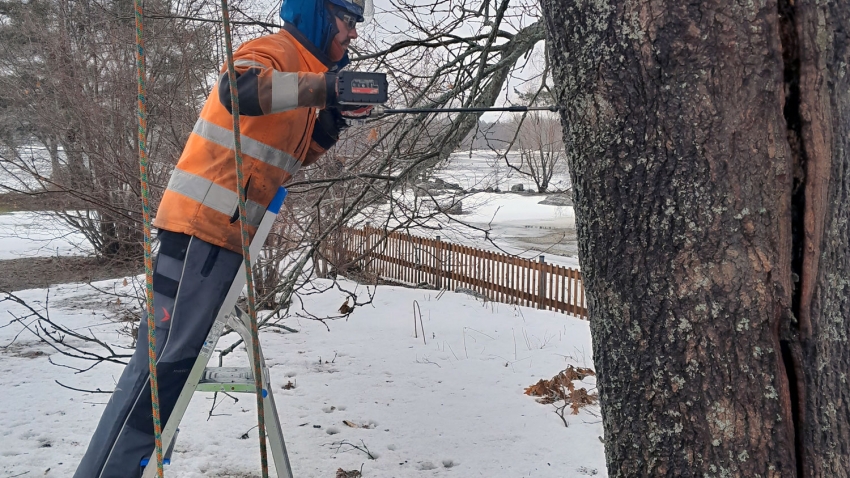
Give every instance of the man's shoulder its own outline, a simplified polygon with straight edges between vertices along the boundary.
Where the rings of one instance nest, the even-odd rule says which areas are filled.
[[[309,49],[301,44],[296,37],[283,28],[275,33],[264,35],[244,43],[239,49],[237,56],[244,58],[256,58],[261,56],[267,58],[273,62],[271,67],[281,71],[301,71],[324,72],[328,69]]]
[[[271,46],[276,46],[283,49],[291,49],[297,51],[298,45],[294,39],[283,30],[274,33],[270,33],[253,39],[246,42],[240,47],[240,50],[250,49],[265,48]]]
[[[301,55],[299,46],[295,40],[284,31],[282,31],[261,36],[246,42],[239,48],[238,56],[249,56],[254,53],[261,53],[265,56],[272,58],[282,65],[270,65],[277,68],[283,65],[287,65],[293,67],[299,63]]]

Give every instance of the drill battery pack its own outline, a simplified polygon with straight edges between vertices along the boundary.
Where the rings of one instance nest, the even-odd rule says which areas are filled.
[[[388,83],[385,73],[360,72],[352,71],[341,71],[338,76],[338,100],[340,104],[361,105],[380,105],[386,103],[388,98]]]

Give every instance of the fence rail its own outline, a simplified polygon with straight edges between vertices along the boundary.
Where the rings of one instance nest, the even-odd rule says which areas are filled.
[[[327,238],[320,250],[320,269],[327,271],[328,266],[341,271],[347,270],[417,285],[428,285],[440,289],[445,288],[449,290],[466,289],[493,301],[556,311],[585,318],[587,314],[582,280],[580,271],[544,262],[543,255],[536,261],[441,241],[439,237],[432,239],[396,232],[388,232],[367,226],[361,229],[345,228]]]

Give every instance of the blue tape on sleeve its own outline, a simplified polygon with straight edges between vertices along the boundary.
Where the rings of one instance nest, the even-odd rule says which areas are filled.
[[[275,214],[278,214],[283,203],[286,197],[288,192],[286,188],[281,186],[272,200],[267,209],[269,211]]]

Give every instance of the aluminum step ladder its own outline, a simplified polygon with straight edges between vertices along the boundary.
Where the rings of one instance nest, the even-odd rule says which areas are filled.
[[[256,393],[253,372],[253,352],[250,328],[250,317],[236,303],[246,283],[243,266],[236,276],[223,303],[169,418],[162,431],[163,462],[169,461],[180,422],[195,392]],[[268,369],[265,364],[261,347],[259,353],[263,388],[262,393],[268,443],[275,467],[277,478],[292,478],[292,473],[273,396]],[[207,365],[226,326],[237,332],[242,338],[247,350],[249,367],[208,367]],[[258,257],[288,191],[281,186],[267,209],[249,248],[252,259]],[[154,450],[148,458],[139,463],[144,469],[142,478],[153,478],[157,476]]]

